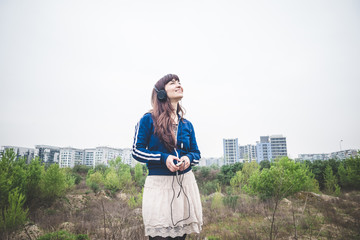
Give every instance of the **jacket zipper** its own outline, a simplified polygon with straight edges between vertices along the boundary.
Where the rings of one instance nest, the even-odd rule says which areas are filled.
[[[179,127],[180,121],[179,122],[177,126],[175,139],[176,141],[175,148],[174,148],[177,158],[179,158],[179,156],[176,148],[177,144],[177,140]]]

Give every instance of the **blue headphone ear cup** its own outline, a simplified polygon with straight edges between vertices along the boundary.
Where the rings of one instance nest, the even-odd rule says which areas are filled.
[[[165,90],[161,90],[157,92],[157,98],[161,101],[166,101],[167,97],[166,91]]]

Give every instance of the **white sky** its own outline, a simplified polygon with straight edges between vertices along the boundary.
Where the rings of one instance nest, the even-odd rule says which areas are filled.
[[[239,144],[255,144],[262,135],[282,134],[287,137],[288,153],[294,158],[301,153],[326,153],[339,150],[339,144],[342,139],[342,149],[360,148],[360,1],[331,1],[327,0],[285,1],[204,1],[185,0],[121,1],[28,1],[0,0],[0,145],[11,145],[29,147],[39,144],[83,148],[104,145],[121,148],[132,147],[134,127],[144,113],[151,108],[150,97],[153,85],[165,74],[174,73],[179,76],[184,88],[183,105],[187,111],[186,117],[194,124],[198,143],[203,157],[219,157],[223,155],[222,138],[239,138]]]

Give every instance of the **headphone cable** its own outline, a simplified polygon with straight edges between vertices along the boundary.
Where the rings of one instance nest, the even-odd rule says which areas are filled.
[[[184,190],[183,185],[184,174],[180,175],[180,178],[178,175],[178,171],[176,171],[176,175],[174,175],[173,174],[172,187],[173,193],[173,197],[170,204],[171,216],[171,220],[173,225],[176,226],[177,224],[190,218],[190,202],[188,197]],[[174,224],[173,215],[172,206],[175,196],[175,190],[173,185],[174,183],[175,176],[176,176],[177,183],[179,184],[180,188],[179,192],[177,196],[177,199],[180,195],[182,190],[187,200],[189,208],[188,207],[189,213],[188,217],[178,221]],[[183,162],[184,166],[185,166],[185,161],[184,164]]]

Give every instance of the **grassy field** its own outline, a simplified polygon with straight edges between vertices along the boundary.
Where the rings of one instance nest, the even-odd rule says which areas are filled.
[[[337,197],[307,192],[299,192],[281,201],[275,212],[275,202],[271,200],[263,201],[255,197],[244,194],[235,194],[231,195],[218,191],[214,193],[201,195],[202,201],[204,221],[203,229],[200,234],[190,234],[187,239],[328,239],[360,239],[360,192],[356,191],[344,193]],[[31,220],[20,233],[12,236],[13,239],[36,239],[43,234],[62,230],[75,234],[87,234],[90,239],[145,239],[141,213],[141,206],[130,207],[129,203],[130,195],[120,191],[115,194],[102,190],[95,194],[85,183],[85,175],[83,180],[70,192],[65,197],[55,201],[51,205],[42,207],[30,212],[29,216]],[[198,183],[201,189],[205,184],[202,178],[198,176]]]

